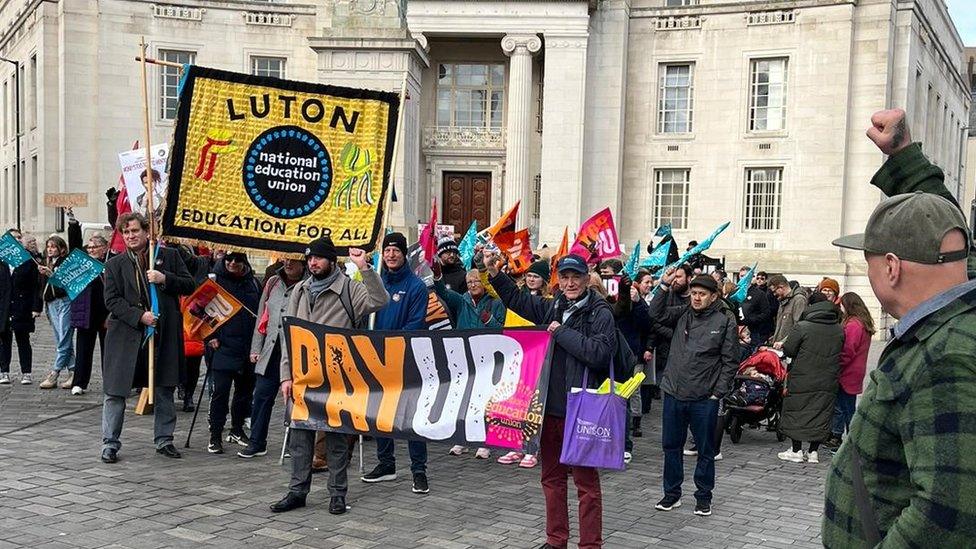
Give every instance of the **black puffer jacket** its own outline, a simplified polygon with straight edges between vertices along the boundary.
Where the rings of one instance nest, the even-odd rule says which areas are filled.
[[[215,370],[228,371],[242,371],[244,367],[254,368],[249,361],[249,355],[256,319],[254,315],[246,309],[242,309],[222,325],[208,340],[215,339],[219,340],[219,346],[212,356],[212,365]],[[227,272],[223,260],[215,265],[215,282],[226,290],[251,311],[257,310],[261,292],[260,285],[254,276],[251,266],[247,264],[243,276],[233,276]]]
[[[589,370],[588,387],[595,388],[609,377],[609,365],[616,352],[617,339],[615,323],[610,305],[597,293],[587,289],[586,301],[563,323],[563,314],[567,309],[568,304],[564,297],[548,299],[521,292],[507,275],[500,273],[489,281],[505,305],[515,313],[538,325],[549,325],[553,320],[563,324],[552,334],[555,342],[550,360],[548,391],[545,414],[565,418],[566,410],[566,395],[572,387],[581,387],[584,371]]]
[[[661,384],[662,390],[678,400],[688,401],[705,399],[713,395],[720,398],[727,393],[738,366],[740,355],[735,317],[719,299],[701,311],[696,311],[689,305],[666,308],[666,291],[655,296],[650,305],[650,316],[662,325],[674,328],[668,361]]]

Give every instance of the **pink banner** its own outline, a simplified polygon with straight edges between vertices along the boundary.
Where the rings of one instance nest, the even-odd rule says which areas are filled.
[[[586,259],[590,264],[606,259],[618,257],[622,254],[617,233],[610,209],[606,208],[585,221],[580,227],[576,240],[570,250],[570,254],[576,254]]]
[[[523,451],[528,447],[527,441],[537,441],[541,431],[545,387],[539,387],[539,379],[544,366],[549,345],[550,335],[548,331],[535,329],[531,330],[513,330],[505,329],[502,334],[517,341],[521,346],[523,356],[516,358],[520,363],[520,372],[514,388],[499,387],[495,393],[511,393],[510,397],[502,401],[489,400],[485,408],[486,428],[486,445]]]

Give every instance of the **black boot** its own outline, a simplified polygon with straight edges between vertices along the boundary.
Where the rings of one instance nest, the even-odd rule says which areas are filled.
[[[642,436],[641,421],[642,417],[634,417],[632,421],[632,437],[637,438],[643,437]]]
[[[343,514],[347,511],[347,507],[346,502],[344,496],[336,496],[331,498],[329,509],[329,513],[334,515],[338,515]]]
[[[298,496],[289,492],[286,496],[276,503],[269,505],[272,512],[277,513],[290,511],[298,508],[305,507],[306,503],[305,497]]]

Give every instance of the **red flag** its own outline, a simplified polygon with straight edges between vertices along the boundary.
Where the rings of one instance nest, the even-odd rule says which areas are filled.
[[[556,267],[559,259],[567,255],[569,250],[568,231],[568,226],[564,230],[564,234],[560,245],[557,251],[550,259],[550,287],[555,287],[558,283],[558,273]]]
[[[434,199],[429,222],[420,234],[419,243],[424,253],[424,259],[431,265],[436,256],[438,235],[437,234],[437,212],[436,199]]]
[[[497,235],[505,233],[515,233],[516,220],[520,204],[519,200],[513,207],[509,210],[492,226],[487,230],[488,234],[494,239]]]
[[[585,221],[581,225],[576,239],[570,249],[570,253],[576,254],[586,259],[588,263],[593,263],[601,260],[620,256],[622,252],[610,209],[606,208]]]
[[[119,185],[121,190],[116,199],[116,208],[118,216],[131,212],[131,206],[128,199],[128,195],[123,176],[120,172],[119,181]],[[113,230],[110,247],[113,252],[118,253],[123,253],[126,249],[120,233],[113,227]],[[131,150],[135,150],[139,148],[139,141],[136,139]]]

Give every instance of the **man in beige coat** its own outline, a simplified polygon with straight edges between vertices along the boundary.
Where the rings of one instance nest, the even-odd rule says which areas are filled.
[[[767,284],[779,301],[779,307],[775,330],[770,342],[775,348],[780,349],[784,341],[800,318],[808,303],[807,295],[799,288],[793,289],[785,277],[781,275],[774,275],[769,280]]]
[[[337,254],[331,238],[324,237],[311,242],[305,251],[310,277],[301,282],[291,293],[285,315],[332,327],[349,329],[354,327],[369,314],[383,308],[389,300],[389,296],[380,277],[371,267],[363,250],[350,248],[349,257],[362,274],[363,282],[352,281],[337,267]],[[288,495],[270,506],[273,512],[284,512],[304,506],[311,484],[313,451],[316,433],[312,430],[291,428],[288,448],[292,458],[292,474]],[[330,514],[346,513],[347,473],[349,458],[347,434],[326,433],[327,459],[329,472]],[[281,390],[286,402],[292,400],[292,373],[289,353],[283,351],[280,370]]]

